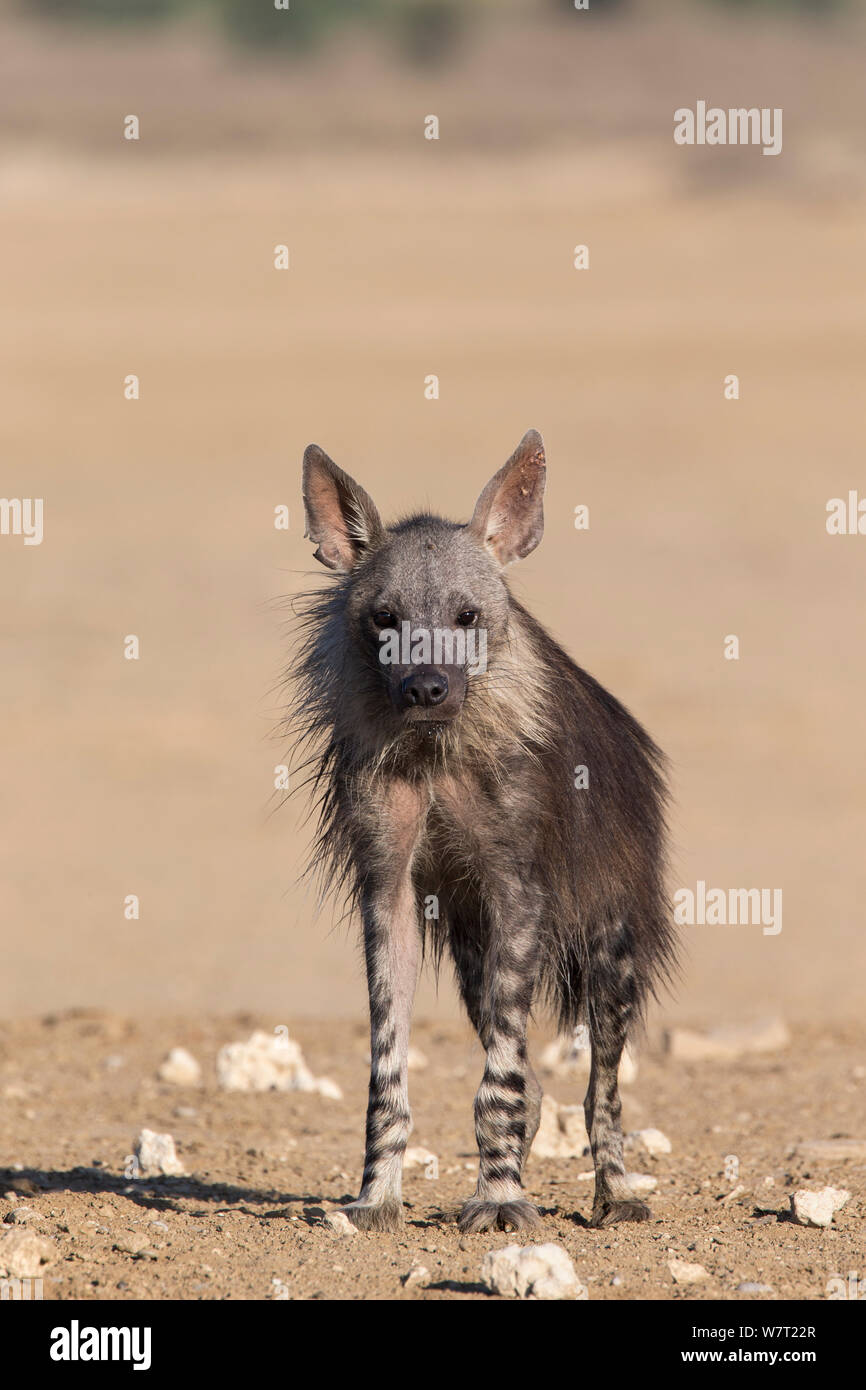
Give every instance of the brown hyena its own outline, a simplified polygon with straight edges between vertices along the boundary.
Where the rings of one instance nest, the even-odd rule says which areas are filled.
[[[623,1162],[617,1071],[624,1044],[646,1000],[673,965],[673,939],[663,886],[665,792],[661,752],[629,713],[565,653],[510,593],[503,570],[535,548],[542,537],[545,460],[541,436],[532,430],[483,490],[468,525],[421,513],[386,528],[369,495],[314,445],[304,453],[303,486],[307,531],[320,561],[336,573],[332,586],[305,597],[291,715],[320,813],[313,865],[361,911],[369,992],[372,1060],[362,1187],[346,1214],[362,1229],[395,1229],[402,1221],[401,1170],[410,1124],[406,1060],[413,998],[424,946],[437,962],[449,951],[462,999],[487,1055],[474,1110],[480,1165],[477,1189],[459,1215],[463,1231],[532,1226],[539,1215],[522,1191],[522,1171],[539,1122],[541,1090],[527,1055],[526,1025],[534,1000],[550,1004],[563,1030],[587,1023],[593,1058],[585,1106],[596,1176],[592,1225],[647,1218],[648,1209],[629,1189]]]

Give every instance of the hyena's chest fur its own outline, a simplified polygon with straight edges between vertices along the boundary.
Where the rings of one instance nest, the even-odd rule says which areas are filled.
[[[447,920],[449,930],[474,934],[483,929],[503,891],[510,885],[511,893],[530,894],[537,879],[544,837],[543,820],[535,802],[518,783],[491,782],[480,772],[465,770],[458,774],[444,774],[384,787],[381,798],[374,798],[375,833],[382,857],[390,860],[392,873],[409,875],[423,921],[432,932]]]

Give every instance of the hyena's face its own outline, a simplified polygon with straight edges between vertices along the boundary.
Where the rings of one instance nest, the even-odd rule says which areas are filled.
[[[408,724],[443,724],[459,716],[471,679],[484,674],[507,630],[508,596],[497,565],[466,527],[455,526],[437,519],[425,518],[405,523],[389,533],[367,562],[355,567],[346,611],[352,638],[364,652],[369,666],[377,667],[384,696],[392,710]]]
[[[383,707],[405,726],[423,726],[432,733],[459,716],[472,680],[484,674],[507,638],[509,596],[501,574],[506,565],[529,553],[539,542],[543,530],[544,452],[540,435],[530,430],[515,453],[484,489],[467,526],[428,516],[415,517],[386,530],[369,495],[314,445],[307,449],[304,462],[304,495],[308,535],[317,545],[316,557],[327,567],[347,573],[346,636],[381,689]]]

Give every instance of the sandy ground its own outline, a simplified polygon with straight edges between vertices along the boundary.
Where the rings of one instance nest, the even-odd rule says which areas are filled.
[[[478,1277],[483,1253],[514,1242],[509,1232],[461,1237],[453,1218],[474,1184],[475,1155],[470,1103],[481,1072],[480,1049],[458,1025],[420,1023],[413,1036],[429,1065],[411,1076],[415,1130],[410,1141],[438,1155],[438,1180],[413,1167],[405,1174],[405,1230],[399,1235],[336,1236],[321,1221],[326,1212],[358,1194],[366,1087],[366,1035],[362,1025],[299,1023],[292,1028],[314,1073],[331,1076],[344,1090],[344,1101],[297,1093],[240,1094],[217,1089],[214,1062],[219,1045],[276,1025],[266,1018],[139,1021],[96,1011],[5,1025],[0,1031],[0,1087],[7,1113],[4,1142],[9,1168],[0,1174],[0,1221],[21,1220],[51,1241],[54,1256],[42,1273],[45,1299],[476,1299],[489,1297]],[[566,1248],[592,1299],[754,1299],[736,1289],[746,1280],[771,1286],[760,1298],[825,1299],[831,1277],[863,1270],[863,1219],[866,1214],[866,1159],[816,1163],[791,1153],[798,1143],[834,1137],[866,1137],[863,1029],[800,1033],[790,1050],[728,1062],[674,1063],[650,1040],[639,1058],[637,1079],[623,1090],[625,1129],[660,1127],[671,1141],[672,1153],[655,1158],[633,1154],[628,1166],[657,1177],[650,1222],[595,1232],[585,1227],[591,1204],[590,1159],[530,1159],[525,1186],[544,1214],[540,1238]],[[136,1134],[142,1126],[172,1133],[189,1177],[130,1181],[123,1173]],[[829,1186],[850,1190],[851,1198],[826,1231],[802,1227],[787,1218],[793,1190]],[[186,1046],[203,1065],[202,1086],[180,1088],[157,1081],[155,1072],[170,1046]],[[667,1264],[674,1258],[703,1265],[708,1276],[696,1285],[675,1285]],[[564,1104],[583,1099],[578,1081],[546,1080],[546,1089]],[[401,1282],[416,1261],[429,1270],[428,1286],[405,1289]],[[731,1154],[740,1162],[736,1183],[729,1177]]]

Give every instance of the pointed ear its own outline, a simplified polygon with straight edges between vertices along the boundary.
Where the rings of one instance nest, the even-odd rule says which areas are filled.
[[[540,542],[543,532],[543,498],[546,475],[544,445],[540,434],[534,430],[529,430],[509,460],[493,477],[480,495],[468,528],[495,559],[503,567],[529,554]]]
[[[384,537],[384,531],[378,511],[368,494],[346,473],[337,466],[317,445],[310,444],[305,451],[303,465],[303,495],[306,523],[306,536],[317,545],[314,557],[332,570],[350,571],[363,555],[374,548]]]

